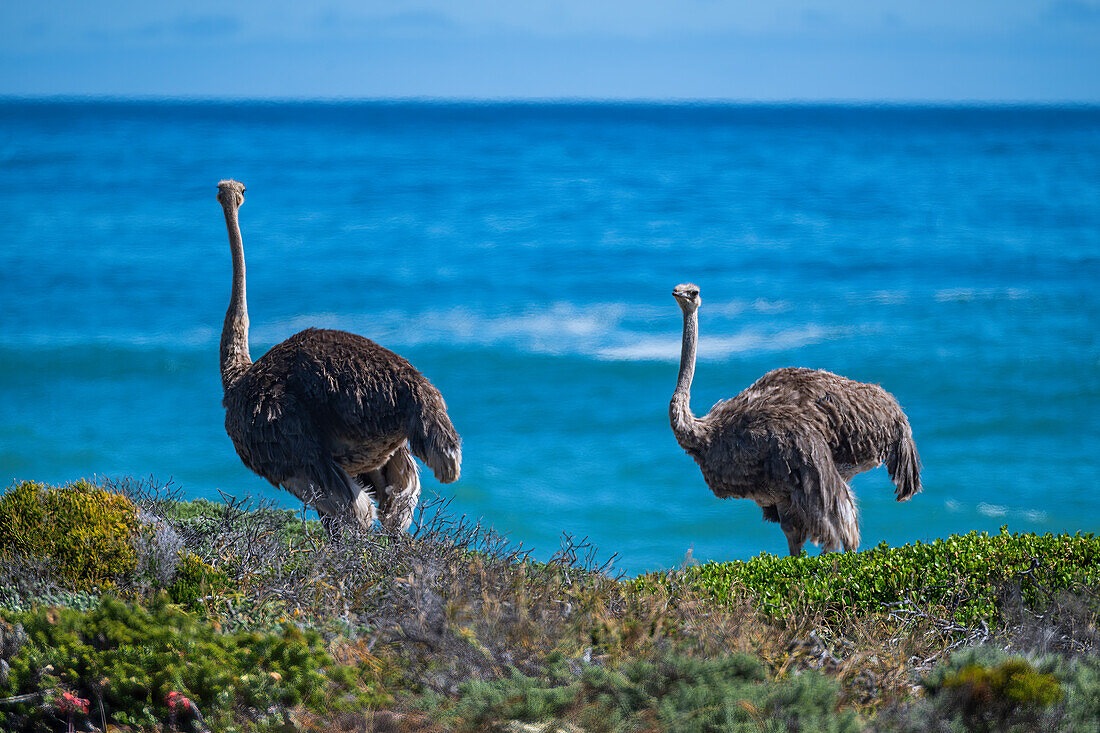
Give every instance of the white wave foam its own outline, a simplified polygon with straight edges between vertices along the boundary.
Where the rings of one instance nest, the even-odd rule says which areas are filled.
[[[977,508],[978,512],[986,516],[995,517],[1004,517],[1008,516],[1021,517],[1033,522],[1046,522],[1047,514],[1044,510],[1016,508],[999,505],[991,504],[983,502],[979,504]]]
[[[968,302],[978,300],[1019,300],[1029,297],[1029,291],[1021,288],[950,288],[935,291],[934,298],[937,302]]]
[[[972,509],[981,515],[993,518],[1000,518],[1009,517],[1022,518],[1032,522],[1041,523],[1047,520],[1047,512],[1042,510],[1019,508],[985,502],[980,502]],[[955,500],[947,500],[944,505],[950,512],[963,512],[968,510],[967,506]]]
[[[498,346],[512,343],[517,349],[545,353],[563,353],[582,352],[593,345],[603,342],[619,329],[628,309],[623,304],[598,304],[582,307],[567,303],[555,303],[545,308],[527,308],[517,313],[491,314],[463,306],[410,314],[394,311],[358,316],[321,313],[304,315],[253,329],[256,340],[278,340],[309,326],[342,329],[361,334],[390,346],[414,346],[424,344],[443,344],[463,346]]]
[[[640,339],[635,344],[599,349],[596,354],[598,359],[610,361],[672,361],[679,358],[681,344],[678,339],[649,337]]]
[[[1009,511],[1007,507],[999,505],[991,504],[984,502],[980,502],[977,507],[978,512],[986,516],[993,517],[1003,517],[1008,515]]]
[[[910,297],[910,293],[903,291],[893,291],[881,290],[852,295],[851,300],[887,305],[898,304],[903,304],[909,301]]]
[[[561,301],[540,307],[533,306],[499,314],[466,305],[411,313],[396,309],[358,314],[327,312],[306,313],[279,320],[259,319],[252,324],[250,339],[254,355],[308,327],[348,330],[362,335],[395,350],[424,345],[442,345],[464,347],[505,348],[528,353],[579,356],[609,361],[678,361],[681,347],[681,320],[678,309],[647,304],[601,303],[581,305]],[[780,301],[743,301],[711,306],[712,316],[699,346],[699,361],[715,361],[738,355],[789,350],[853,332],[849,329],[828,328],[813,323],[778,329],[770,315],[789,309],[790,305]],[[41,340],[23,333],[17,341],[38,346],[93,344],[180,347],[190,349],[215,349],[220,333],[220,321],[217,328],[211,325],[170,332],[129,333],[122,330],[91,334],[41,334]],[[748,310],[756,313],[746,324],[734,314]]]
[[[701,361],[714,361],[735,355],[779,351],[796,348],[825,340],[835,333],[813,324],[802,328],[785,330],[773,333],[745,332],[730,336],[715,336],[700,341],[697,358]],[[611,361],[679,361],[681,348],[681,337],[641,337],[633,343],[599,349],[595,354],[599,359]]]

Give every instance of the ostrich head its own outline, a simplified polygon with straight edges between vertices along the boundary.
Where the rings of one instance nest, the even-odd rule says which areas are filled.
[[[244,195],[245,188],[243,184],[237,181],[227,179],[219,182],[217,200],[224,206],[231,206],[240,207],[244,202]]]
[[[685,283],[676,286],[672,292],[678,303],[685,313],[689,313],[694,311],[701,305],[700,290],[697,285],[690,283]]]

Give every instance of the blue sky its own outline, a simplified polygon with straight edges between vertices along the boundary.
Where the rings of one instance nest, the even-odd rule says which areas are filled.
[[[808,0],[660,0],[451,0],[282,2],[257,0],[176,2],[58,0],[0,3],[0,94],[292,98],[520,98],[963,101],[1100,102],[1100,0],[849,0],[843,3]]]

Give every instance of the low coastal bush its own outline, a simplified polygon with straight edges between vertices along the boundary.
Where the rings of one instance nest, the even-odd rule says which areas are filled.
[[[1012,719],[1026,717],[1029,723],[1037,723],[1037,716],[1063,697],[1062,689],[1052,675],[1039,672],[1024,658],[1006,660],[992,667],[971,664],[942,676],[936,685],[926,683],[929,689],[939,696],[951,699],[949,706],[960,709],[963,722],[972,730],[1004,729]]]
[[[514,671],[507,677],[491,682],[473,681],[460,686],[458,701],[439,716],[447,728],[459,730],[491,730],[510,719],[544,724],[548,730],[554,724],[581,726],[582,731],[609,732],[644,730],[690,731],[814,731],[840,733],[863,729],[854,710],[838,711],[838,685],[819,673],[810,672],[771,682],[761,661],[745,653],[703,659],[667,652],[653,659],[634,659],[614,669],[584,664],[573,669],[559,656],[552,659],[544,676],[535,678]]]
[[[1097,733],[1100,729],[1100,658],[1093,654],[1071,658],[1060,655],[1019,656],[991,646],[962,649],[922,679],[924,695],[882,712],[875,720],[876,726],[883,730],[901,733],[922,733],[929,730],[988,732],[1072,731],[1076,733]]]
[[[96,587],[110,587],[117,578],[132,573],[137,566],[138,558],[134,543],[136,533],[140,531],[136,507],[129,498],[82,481],[65,486],[52,487],[32,482],[24,482],[6,492],[0,499],[0,557],[10,558],[21,557],[45,560],[57,580],[74,589],[86,590]]]
[[[223,596],[231,587],[227,574],[218,570],[194,553],[188,553],[181,558],[172,583],[167,591],[172,602],[192,609],[200,607],[203,599]]]
[[[100,710],[108,722],[150,727],[169,718],[169,693],[183,694],[207,714],[207,722],[225,731],[233,722],[231,713],[246,710],[257,720],[294,706],[330,710],[370,704],[370,693],[353,667],[336,664],[317,633],[286,624],[278,631],[223,633],[212,622],[178,610],[162,597],[148,608],[105,596],[91,611],[43,607],[31,612],[8,616],[9,627],[23,629],[18,651],[5,660],[7,670],[0,684],[0,697],[40,695],[24,704],[0,707],[0,726],[5,730],[37,730],[52,713],[39,702],[56,692],[67,691],[92,702],[95,718]]]
[[[892,608],[936,608],[964,626],[996,623],[1002,619],[1002,596],[1011,586],[1028,607],[1043,607],[1060,591],[1100,586],[1100,537],[1089,534],[1038,535],[1006,532],[1004,528],[996,535],[980,532],[894,547],[882,544],[867,551],[786,557],[762,554],[750,560],[707,564],[687,569],[675,583],[707,592],[720,601],[745,592],[757,599],[762,608],[779,617],[791,612],[793,603],[807,604],[825,615],[883,612]],[[640,591],[670,582],[671,575],[654,573],[640,577],[633,583]]]
[[[238,499],[184,502],[151,482],[118,481],[102,487],[19,484],[0,500],[0,729],[57,731],[89,701],[88,724],[111,722],[137,728],[182,724],[179,700],[193,702],[216,730],[324,730],[335,733],[389,725],[400,730],[518,730],[512,721],[596,730],[894,730],[966,730],[969,699],[1003,699],[1006,726],[1037,720],[1052,730],[1082,730],[1099,701],[1098,666],[1086,663],[1100,646],[1100,556],[1094,536],[972,534],[904,547],[790,558],[762,555],[746,562],[716,563],[629,579],[611,577],[588,544],[564,536],[561,550],[542,563],[478,523],[451,517],[443,500],[423,501],[412,533],[393,535],[340,522],[327,530],[300,514]],[[965,646],[980,642],[1033,653],[1057,651],[1066,668],[1028,656],[1029,667],[999,658],[951,668]],[[87,539],[67,548],[56,528]],[[911,697],[924,674],[923,697]],[[48,527],[47,512],[64,514]]]

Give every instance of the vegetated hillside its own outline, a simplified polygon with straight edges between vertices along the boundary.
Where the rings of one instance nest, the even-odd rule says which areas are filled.
[[[51,487],[25,482],[0,496],[0,725],[4,730],[127,729],[190,730],[522,730],[521,723],[596,731],[657,730],[1031,730],[1097,730],[1100,713],[1100,581],[1100,538],[1088,535],[971,534],[897,548],[881,546],[863,552],[715,563],[631,579],[612,578],[597,565],[594,548],[568,539],[550,562],[535,562],[489,529],[450,516],[442,500],[423,507],[414,534],[393,536],[346,525],[329,535],[297,513],[237,500],[181,502],[169,486],[128,481]]]

